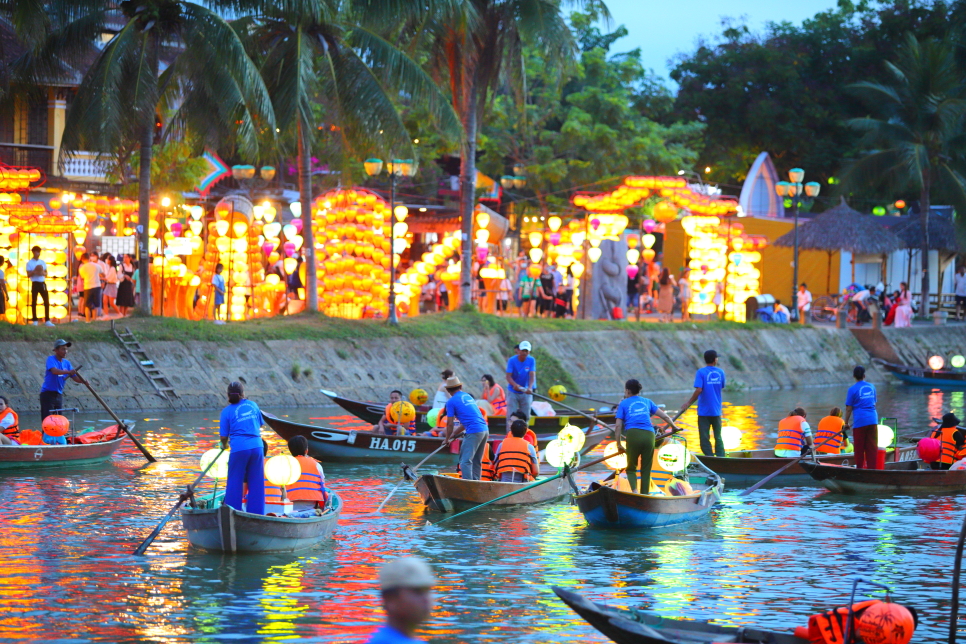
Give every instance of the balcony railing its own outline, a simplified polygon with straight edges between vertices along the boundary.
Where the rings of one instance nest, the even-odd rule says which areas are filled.
[[[94,152],[78,151],[65,158],[61,157],[60,164],[61,168],[60,175],[67,180],[92,183],[104,183],[108,181],[107,176],[111,163],[102,158],[98,158],[98,154]]]

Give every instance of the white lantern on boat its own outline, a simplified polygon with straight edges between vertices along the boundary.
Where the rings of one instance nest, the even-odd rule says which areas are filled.
[[[674,442],[662,446],[658,451],[658,460],[663,469],[672,472],[677,472],[686,468],[690,461],[690,454],[686,447],[681,443]]]
[[[736,427],[728,425],[721,428],[721,434],[723,446],[726,451],[737,450],[739,447],[742,436],[742,432]]]
[[[604,453],[604,457],[611,457],[604,461],[604,463],[608,468],[615,470],[625,470],[627,467],[627,459],[626,454],[617,454],[619,449],[617,442],[612,442],[605,446]]]
[[[564,442],[559,439],[555,439],[547,444],[544,453],[544,458],[548,464],[559,469],[572,462],[577,450],[572,450],[570,442]]]
[[[562,442],[570,446],[574,453],[579,452],[585,443],[586,437],[583,431],[576,426],[568,424],[559,431],[558,435],[558,439]]]
[[[890,426],[882,424],[877,425],[877,446],[880,448],[887,448],[891,446],[895,437],[895,432]]]
[[[265,464],[265,478],[274,485],[283,486],[288,486],[298,481],[301,476],[301,466],[297,459],[289,455],[278,455],[269,459]]]
[[[229,452],[227,449],[223,451],[218,448],[214,448],[205,452],[200,459],[200,470],[203,471],[207,470],[206,476],[216,480],[227,478]],[[207,468],[211,465],[210,469]]]

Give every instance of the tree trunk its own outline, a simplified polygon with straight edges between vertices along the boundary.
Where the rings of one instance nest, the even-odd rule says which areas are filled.
[[[308,128],[304,128],[300,118],[298,125],[298,155],[301,216],[303,223],[302,233],[305,251],[306,273],[306,307],[308,311],[316,313],[319,311],[317,280],[317,270],[313,227],[312,229],[313,215],[311,208],[312,191],[311,180],[311,163],[310,146],[307,133]]]
[[[461,305],[472,304],[473,221],[475,201],[476,163],[478,110],[477,99],[477,82],[474,76],[469,82],[469,92],[463,103],[466,107],[464,123],[465,140],[462,146],[460,178],[460,203],[462,246],[461,254],[460,299]]]
[[[144,315],[151,316],[153,311],[152,304],[150,273],[151,256],[149,251],[151,192],[151,167],[156,116],[152,103],[151,109],[146,109],[142,117],[143,121],[140,145],[139,170],[139,211],[138,220],[140,231],[138,237],[140,247],[138,275],[140,296],[139,307]],[[148,57],[154,80],[157,81],[159,64],[157,32],[155,31],[145,36],[145,46],[149,47]]]
[[[921,278],[921,295],[920,316],[926,316],[930,313],[929,304],[929,238],[928,223],[930,212],[930,195],[931,181],[928,173],[924,173],[920,202],[920,221],[922,233],[922,244],[920,249],[922,273]]]

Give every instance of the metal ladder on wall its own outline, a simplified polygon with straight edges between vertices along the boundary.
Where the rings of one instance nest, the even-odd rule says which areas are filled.
[[[157,394],[173,405],[183,402],[171,384],[141,346],[135,335],[125,326],[123,333],[117,330],[114,320],[111,320],[111,329],[114,335],[121,343],[127,353],[156,390]]]

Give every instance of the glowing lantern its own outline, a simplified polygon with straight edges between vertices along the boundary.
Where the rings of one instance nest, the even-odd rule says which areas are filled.
[[[191,231],[194,235],[198,235],[200,236],[203,230],[203,223],[199,221],[193,220],[189,222],[189,227]]]
[[[404,205],[399,205],[394,208],[393,212],[398,222],[404,222],[408,216],[409,212],[408,208]]]
[[[674,442],[664,445],[658,451],[658,460],[661,466],[666,470],[670,472],[677,472],[686,468],[690,460],[690,454],[684,444]]]
[[[264,236],[269,239],[278,238],[282,230],[282,225],[277,222],[273,222],[265,225],[263,229]]]
[[[287,224],[282,227],[282,231],[286,238],[290,240],[296,235],[298,234],[298,231],[294,225],[290,224]]]
[[[593,247],[588,250],[588,256],[594,264],[601,258],[602,252],[599,247]]]
[[[535,247],[530,249],[529,256],[534,263],[539,263],[543,256],[543,251],[540,247]]]
[[[627,260],[631,265],[636,264],[640,256],[640,252],[636,249],[632,248],[626,252],[626,256]]]
[[[532,232],[528,234],[528,239],[532,247],[538,247],[541,245],[543,238],[542,234],[539,232]]]
[[[568,445],[571,451],[575,453],[579,451],[584,445],[587,438],[582,430],[575,426],[567,424],[558,434],[558,440]]]
[[[891,446],[895,437],[894,431],[890,426],[882,424],[877,425],[877,446],[881,448],[887,448]]]
[[[604,457],[608,457],[603,463],[609,468],[615,470],[625,470],[627,467],[627,459],[626,454],[623,453],[618,455],[619,448],[617,442],[611,442],[604,448]]]
[[[232,225],[232,231],[236,237],[242,237],[247,233],[248,229],[248,225],[243,221],[235,221]]]
[[[486,244],[488,240],[489,236],[489,232],[486,228],[481,228],[476,231],[476,239],[479,244]]]
[[[649,234],[653,232],[657,225],[655,221],[648,219],[643,222],[642,226],[645,232]],[[648,248],[645,236],[644,243]]]
[[[219,220],[215,222],[215,228],[216,232],[219,236],[223,236],[227,235],[230,227],[230,223],[226,220]]]
[[[653,210],[653,216],[656,221],[661,222],[668,222],[673,221],[677,218],[678,210],[674,205],[667,201],[662,201],[654,205]]]
[[[932,355],[928,360],[928,365],[930,369],[938,371],[942,369],[946,361],[941,356],[937,355]]]
[[[740,444],[742,433],[739,429],[733,426],[722,427],[721,434],[723,445],[725,450],[737,450]]]
[[[575,278],[580,278],[584,272],[584,268],[583,264],[574,262],[576,263],[571,264],[570,268]]]
[[[636,235],[628,235],[627,240],[628,248],[633,249],[637,248],[639,241]]]
[[[950,365],[954,368],[958,369],[963,368],[966,364],[966,357],[959,355],[954,355],[950,360]]]
[[[648,233],[648,234],[643,235],[642,240],[643,245],[645,249],[649,249],[653,248],[653,247],[656,242],[656,236],[652,234]]]
[[[639,271],[639,267],[635,264],[629,264],[626,269],[628,278],[632,280],[635,279]]]
[[[566,388],[561,384],[551,386],[548,392],[548,396],[553,400],[557,402],[561,402],[565,400],[567,396],[567,392]]]
[[[301,476],[301,465],[297,459],[289,455],[278,455],[269,459],[265,463],[264,468],[265,478],[274,485],[281,486],[288,486],[294,484]]]
[[[556,232],[560,229],[562,222],[561,218],[556,216],[551,216],[547,221],[548,228],[553,232]]]
[[[298,267],[298,260],[292,257],[288,257],[283,260],[283,267],[286,273],[290,275],[293,274]]]
[[[214,463],[207,472],[206,476],[215,480],[227,478],[228,468],[229,450],[223,451],[217,448],[214,448],[207,451],[202,455],[200,460],[199,469],[203,472],[210,464]],[[220,458],[218,452],[222,452]]]
[[[408,232],[408,224],[402,221],[398,221],[394,226],[392,230],[393,232],[393,236],[397,238],[405,237]]]
[[[76,242],[80,244],[84,243],[86,239],[87,234],[86,230],[81,229],[73,231],[73,236]]]
[[[481,228],[487,228],[490,221],[490,215],[484,211],[477,212],[476,219],[477,225]]]
[[[569,442],[565,443],[559,439],[554,439],[547,444],[544,453],[544,458],[548,464],[559,469],[572,462],[578,450],[572,450]]]
[[[203,217],[204,213],[204,209],[200,206],[191,206],[190,215],[193,220],[198,221]]]

